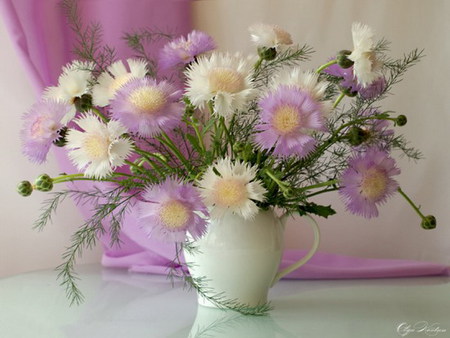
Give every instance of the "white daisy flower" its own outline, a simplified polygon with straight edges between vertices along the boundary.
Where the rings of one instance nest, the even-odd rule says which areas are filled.
[[[303,71],[298,67],[293,68],[285,68],[276,75],[273,79],[271,83],[271,88],[276,88],[280,85],[294,86],[307,92],[311,95],[313,99],[319,100],[323,99],[327,87],[327,83],[325,81],[319,82],[319,75],[311,70]]]
[[[374,48],[374,33],[372,29],[366,25],[359,23],[353,23],[352,28],[352,34],[354,49],[352,53],[347,57],[354,62],[353,71],[358,83],[365,87],[366,87],[372,83],[382,75],[381,72],[382,63],[377,58]]]
[[[256,91],[252,86],[252,74],[254,61],[250,58],[243,58],[239,53],[233,56],[229,54],[224,54],[215,52],[208,56],[200,57],[197,62],[192,64],[186,71],[187,81],[187,87],[186,94],[194,105],[203,108],[209,100],[214,100],[214,113],[227,117],[232,115],[235,110],[240,110],[244,109],[247,102],[255,97]]]
[[[249,31],[251,35],[251,40],[259,47],[282,49],[286,46],[292,45],[293,43],[291,36],[288,32],[282,29],[276,25],[271,25],[259,23],[260,24],[255,24],[249,27]]]
[[[87,62],[75,61],[68,64],[62,69],[62,73],[58,79],[58,85],[45,88],[44,95],[43,93],[44,98],[60,101],[72,105],[72,108],[64,119],[65,124],[75,116],[76,110],[74,103],[76,99],[89,92],[89,85],[92,80],[92,72],[95,66],[92,62]]]
[[[243,217],[245,219],[249,219],[255,216],[259,210],[254,201],[264,201],[264,195],[267,191],[262,185],[261,181],[255,179],[257,171],[256,167],[250,167],[243,163],[238,161],[233,164],[229,158],[225,158],[210,166],[206,171],[198,185],[201,190],[200,193],[206,206],[210,208],[210,214],[212,218],[221,218],[228,212],[232,212]],[[221,175],[219,176],[215,173],[216,170]]]
[[[84,171],[85,177],[102,178],[111,174],[115,167],[123,165],[125,160],[130,154],[132,150],[132,144],[130,140],[120,137],[128,131],[119,121],[112,120],[105,124],[99,120],[96,116],[91,113],[86,113],[74,121],[83,131],[73,129],[69,129],[67,135],[67,148],[72,149],[69,153],[69,157],[79,170]]]
[[[127,59],[127,63],[129,68],[129,72],[122,61],[118,61],[109,66],[106,72],[102,73],[97,79],[98,83],[93,88],[93,93],[92,91],[94,105],[102,107],[109,105],[110,101],[115,95],[118,89],[127,83],[131,78],[144,78],[147,72],[148,65],[146,61],[137,59]]]
[[[298,67],[293,68],[285,68],[276,75],[271,82],[270,87],[273,89],[277,89],[281,85],[292,86],[300,89],[308,93],[311,97],[313,99],[321,105],[321,111],[325,117],[332,109],[332,104],[328,101],[323,101],[327,85],[326,81],[319,81],[319,74],[316,73],[310,70],[303,71]]]

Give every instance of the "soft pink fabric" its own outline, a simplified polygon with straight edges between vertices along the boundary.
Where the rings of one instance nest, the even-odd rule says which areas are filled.
[[[74,37],[67,25],[65,19],[57,5],[61,1],[55,0],[36,1],[32,0],[0,0],[3,17],[18,51],[39,95],[46,86],[55,85],[62,66],[73,58],[70,51],[73,45]],[[124,32],[131,32],[142,27],[156,28],[173,33],[186,34],[190,29],[190,0],[94,0],[78,0],[84,23],[98,22],[104,27],[104,42],[115,47],[119,58],[134,56],[121,38]],[[449,275],[448,267],[431,263],[397,260],[365,259],[332,254],[318,253],[302,268],[288,276],[288,278],[369,278],[432,275]],[[105,266],[127,268],[133,271],[163,274],[167,272],[167,266],[171,264],[175,252],[174,246],[147,239],[136,223],[136,219],[129,215],[124,223],[121,236],[122,243],[120,247],[110,246],[108,236],[102,238],[104,253],[102,261]],[[62,170],[66,172],[75,172],[63,149],[57,149],[56,153]],[[287,251],[283,259],[283,267],[302,255],[304,251]],[[88,207],[79,206],[85,217],[89,217]],[[77,188],[89,187],[89,183],[76,183]]]

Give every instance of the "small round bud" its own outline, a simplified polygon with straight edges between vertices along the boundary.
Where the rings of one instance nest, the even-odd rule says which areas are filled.
[[[61,147],[65,146],[67,142],[66,137],[67,132],[68,128],[66,127],[64,127],[57,131],[58,135],[59,134],[58,140],[57,138],[53,143],[55,146]]]
[[[77,111],[81,112],[85,112],[92,108],[92,96],[89,94],[84,94],[80,97],[76,97],[74,100],[74,103],[77,110]]]
[[[432,229],[436,228],[437,221],[436,220],[435,216],[431,215],[427,215],[422,221],[421,224],[422,228],[427,229]]]
[[[407,121],[407,117],[404,115],[399,115],[396,119],[395,123],[396,123],[397,126],[402,126],[406,125]]]
[[[348,87],[344,87],[340,86],[341,93],[342,91],[346,96],[351,97],[355,97],[358,93],[357,91],[353,91]]]
[[[235,153],[239,153],[243,151],[244,151],[245,147],[245,144],[240,142],[233,144],[233,150]]]
[[[336,57],[337,63],[341,68],[345,69],[350,67],[355,63],[347,57],[347,56],[351,54],[351,51],[347,50],[342,50],[338,52]]]
[[[21,195],[25,197],[28,196],[30,196],[33,190],[33,188],[32,184],[28,181],[23,181],[19,183],[17,187],[17,192]]]
[[[52,190],[53,186],[53,182],[52,178],[48,175],[46,174],[42,174],[35,180],[34,184],[36,189],[40,191],[47,192]]]
[[[259,55],[261,59],[268,61],[274,60],[277,54],[277,53],[275,48],[259,47],[258,50],[258,55]]]
[[[290,198],[294,196],[294,192],[292,188],[289,187],[283,190],[283,196],[286,198]]]
[[[345,136],[350,144],[353,146],[358,146],[368,140],[370,136],[370,132],[359,127],[351,127],[347,134]]]

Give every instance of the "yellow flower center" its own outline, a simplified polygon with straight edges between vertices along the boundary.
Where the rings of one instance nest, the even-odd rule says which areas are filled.
[[[164,204],[160,210],[159,214],[162,221],[166,227],[173,229],[181,228],[185,226],[189,219],[190,214],[188,208],[179,201],[174,200]]]
[[[293,42],[290,34],[284,30],[277,26],[274,26],[273,29],[277,38],[279,44],[288,45],[292,44]]]
[[[245,83],[244,78],[240,73],[232,69],[228,68],[219,67],[211,70],[208,77],[210,86],[211,92],[216,93],[218,92],[235,93],[242,91],[245,87]]]
[[[280,134],[285,135],[291,133],[295,131],[300,127],[301,123],[301,118],[297,108],[289,105],[285,105],[276,109],[275,113],[272,120],[273,125]]]
[[[108,152],[109,144],[108,140],[98,135],[91,135],[86,137],[83,143],[82,149],[84,149],[89,158],[93,160],[103,159],[108,157]]]
[[[223,207],[227,207],[238,206],[242,204],[248,197],[248,192],[245,184],[239,180],[233,179],[221,179],[216,182],[214,188],[215,198],[216,204]]]
[[[382,171],[375,169],[377,168],[371,168],[365,173],[361,182],[360,188],[360,192],[362,196],[369,200],[377,200],[385,194],[388,183],[388,178],[386,174]]]
[[[127,73],[116,77],[110,86],[110,90],[113,94],[114,93],[118,90],[124,85],[132,78],[132,74],[131,73]]]
[[[152,86],[145,86],[147,87],[142,87],[135,90],[129,95],[129,100],[141,113],[150,114],[154,113],[162,109],[167,102],[167,97],[164,92],[160,89],[156,87]]]

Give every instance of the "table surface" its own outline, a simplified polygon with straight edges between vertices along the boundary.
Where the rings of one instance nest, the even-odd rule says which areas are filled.
[[[360,280],[302,280],[280,281],[270,292],[270,298],[274,308],[268,316],[261,317],[243,316],[231,311],[216,310],[197,306],[195,292],[183,289],[183,283],[177,282],[173,285],[164,276],[130,273],[124,270],[102,268],[98,265],[86,265],[77,267],[80,279],[79,284],[86,298],[82,305],[69,307],[64,291],[56,279],[56,272],[52,270],[37,271],[0,279],[0,337],[11,338],[44,337],[48,338],[71,337],[130,337],[228,337],[309,337],[383,337],[450,337],[450,277],[428,277]]]

